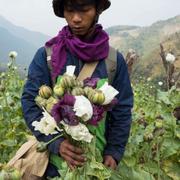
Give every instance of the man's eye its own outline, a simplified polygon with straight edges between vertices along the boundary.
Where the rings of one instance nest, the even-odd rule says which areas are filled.
[[[81,9],[82,12],[86,12],[89,11],[89,8],[85,8]]]

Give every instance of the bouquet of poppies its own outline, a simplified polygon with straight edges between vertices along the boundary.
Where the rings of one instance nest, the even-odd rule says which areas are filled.
[[[62,160],[59,170],[61,177],[55,179],[72,179],[74,180],[85,179],[89,180],[94,178],[100,180],[109,179],[111,175],[111,171],[103,165],[101,152],[97,145],[97,139],[96,134],[93,130],[97,128],[101,122],[105,117],[107,111],[111,110],[113,106],[118,102],[115,97],[118,93],[118,91],[108,84],[107,79],[91,78],[87,78],[81,82],[74,74],[75,66],[67,66],[66,72],[62,75],[58,77],[56,83],[52,89],[45,85],[41,86],[39,90],[39,95],[35,99],[37,105],[43,109],[43,117],[38,121],[34,121],[32,124],[35,129],[46,135],[52,135],[57,134],[54,139],[47,143],[40,143],[40,146],[38,146],[39,151],[40,151],[55,139],[59,138],[61,136],[67,138],[75,145],[81,147],[85,151],[87,159],[86,163],[82,167],[78,167],[73,170],[70,169],[65,161]]]

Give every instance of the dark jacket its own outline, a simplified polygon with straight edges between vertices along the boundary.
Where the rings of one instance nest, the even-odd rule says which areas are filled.
[[[131,85],[129,79],[126,63],[122,55],[119,52],[117,55],[117,62],[116,73],[113,81],[112,86],[120,92],[117,96],[119,103],[113,109],[109,114],[110,118],[106,120],[106,136],[107,144],[104,150],[104,155],[112,155],[115,160],[119,162],[123,155],[128,138],[130,129],[131,119],[131,110],[133,106],[133,95]],[[29,128],[39,141],[49,141],[53,137],[52,135],[46,136],[42,134],[38,131],[34,131],[32,124],[33,121],[38,120],[42,117],[42,111],[36,104],[34,100],[38,93],[39,87],[45,84],[52,87],[50,73],[47,65],[45,47],[41,47],[37,52],[34,57],[32,62],[29,67],[28,75],[27,79],[21,99],[23,112],[25,120]],[[67,62],[62,71],[62,75],[65,71],[67,65],[76,65],[75,75],[77,76],[81,69],[80,61],[68,52],[67,58]],[[92,76],[92,77],[107,78],[107,73],[105,61],[101,60],[98,64]],[[60,143],[64,140],[62,137],[49,145],[49,151],[58,155]],[[52,166],[50,164],[46,172],[50,176],[54,176],[58,173],[54,171]]]

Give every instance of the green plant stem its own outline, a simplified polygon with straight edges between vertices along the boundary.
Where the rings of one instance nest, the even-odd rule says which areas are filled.
[[[3,95],[5,99],[5,106],[8,107],[9,107],[6,94],[4,91]],[[13,131],[13,123],[10,117],[9,121],[12,129]]]
[[[159,150],[159,141],[157,144],[157,154],[158,168],[158,180],[160,180],[160,163]]]
[[[59,138],[63,136],[63,134],[59,134],[59,135],[55,137],[49,141],[44,144],[48,145],[53,142]]]
[[[170,64],[168,64],[167,69],[167,89],[169,92],[170,86]]]

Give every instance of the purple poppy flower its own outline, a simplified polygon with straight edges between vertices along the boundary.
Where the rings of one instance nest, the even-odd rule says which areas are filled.
[[[54,105],[51,111],[51,115],[53,116],[57,123],[59,123],[62,119],[61,115],[60,110],[62,104],[62,100],[59,101],[59,102]]]
[[[97,83],[99,80],[99,78],[89,78],[89,77],[85,79],[84,82],[84,86],[88,86],[94,88],[96,88]]]
[[[97,126],[99,121],[102,120],[103,116],[104,118],[104,113],[105,111],[103,106],[95,105],[93,103],[93,115],[91,119],[91,120],[88,121],[88,123],[92,125]]]
[[[75,97],[74,96],[69,94],[65,94],[62,100],[63,100],[63,104],[69,105],[70,106],[74,106],[75,102]]]
[[[62,105],[60,112],[61,110],[61,115],[63,119],[63,120],[66,124],[73,125],[77,125],[79,123],[78,119],[73,110],[73,107],[68,105],[64,105],[63,107]]]
[[[77,125],[79,123],[78,119],[75,115],[75,111],[74,113],[73,108],[75,101],[75,100],[74,96],[67,94],[65,94],[63,98],[61,100],[60,99],[58,103],[53,106],[51,113],[54,118],[56,121],[58,123],[63,120],[66,124],[73,125]]]
[[[118,104],[118,99],[117,98],[113,98],[113,99],[109,104],[105,105],[104,106],[105,111],[111,111],[112,110],[114,106]]]

